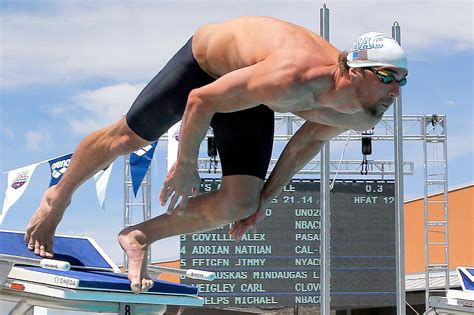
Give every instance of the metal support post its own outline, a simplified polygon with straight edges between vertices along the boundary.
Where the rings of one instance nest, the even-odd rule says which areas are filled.
[[[395,193],[396,225],[396,271],[397,309],[397,314],[402,315],[406,315],[405,296],[405,287],[404,232],[404,203],[403,162],[403,135],[402,112],[402,96],[400,90],[400,95],[395,99],[394,110],[395,121],[394,122],[394,135],[395,139],[394,143],[395,167]],[[396,21],[392,27],[392,37],[401,45],[401,36],[399,23]]]
[[[321,235],[321,258],[322,262],[320,280],[321,278],[321,300],[320,313],[324,315],[330,315],[330,294],[331,290],[330,285],[330,190],[329,186],[330,180],[330,168],[329,164],[330,160],[330,142],[328,141],[322,149],[320,154],[321,158],[320,202],[322,214],[321,215],[322,224]],[[324,5],[320,10],[320,35],[329,42],[329,10],[324,3]]]

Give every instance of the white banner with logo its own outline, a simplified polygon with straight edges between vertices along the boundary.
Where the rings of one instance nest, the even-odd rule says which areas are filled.
[[[26,189],[30,181],[32,176],[35,169],[40,163],[29,165],[24,167],[9,171],[7,178],[7,188],[5,192],[5,197],[3,206],[2,211],[0,215],[0,224],[2,223],[4,218],[6,214],[10,208],[22,195]]]
[[[0,213],[0,224],[2,224],[4,218],[9,209],[15,204],[25,191],[30,181],[36,167],[41,164],[48,162],[49,164],[51,174],[49,186],[56,185],[60,180],[66,171],[71,161],[72,153],[70,153],[59,157],[47,160],[2,173],[0,175],[7,175],[7,188],[5,192],[5,197],[3,207]],[[96,173],[94,177],[98,200],[101,208],[105,210],[105,203],[106,191],[112,169],[113,161],[107,168]]]

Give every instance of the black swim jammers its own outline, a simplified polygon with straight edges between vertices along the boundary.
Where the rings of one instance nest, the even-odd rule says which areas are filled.
[[[178,121],[182,119],[189,94],[192,90],[214,82],[216,79],[207,74],[199,65],[195,59],[192,50],[192,37],[173,57],[142,91],[137,98],[126,115],[127,124],[136,134],[145,139],[151,141],[156,140]],[[250,175],[265,179],[272,152],[274,129],[274,112],[265,105],[261,105],[249,109],[231,113],[215,113],[210,124],[214,131],[216,145],[222,166],[223,176],[236,175]]]

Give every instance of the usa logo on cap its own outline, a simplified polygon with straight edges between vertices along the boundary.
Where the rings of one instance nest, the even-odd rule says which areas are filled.
[[[358,51],[354,51],[353,54],[353,60],[368,60],[367,50],[362,50]]]

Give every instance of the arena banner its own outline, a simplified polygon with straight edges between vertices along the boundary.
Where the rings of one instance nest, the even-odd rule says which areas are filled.
[[[48,162],[50,166],[51,176],[49,187],[56,185],[60,180],[66,171],[70,163],[70,161],[72,157],[72,153],[70,153],[60,157],[49,160]]]
[[[157,141],[151,144],[136,151],[130,155],[130,171],[132,179],[132,184],[135,197],[145,176],[148,170],[154,154],[155,149],[157,145]]]

